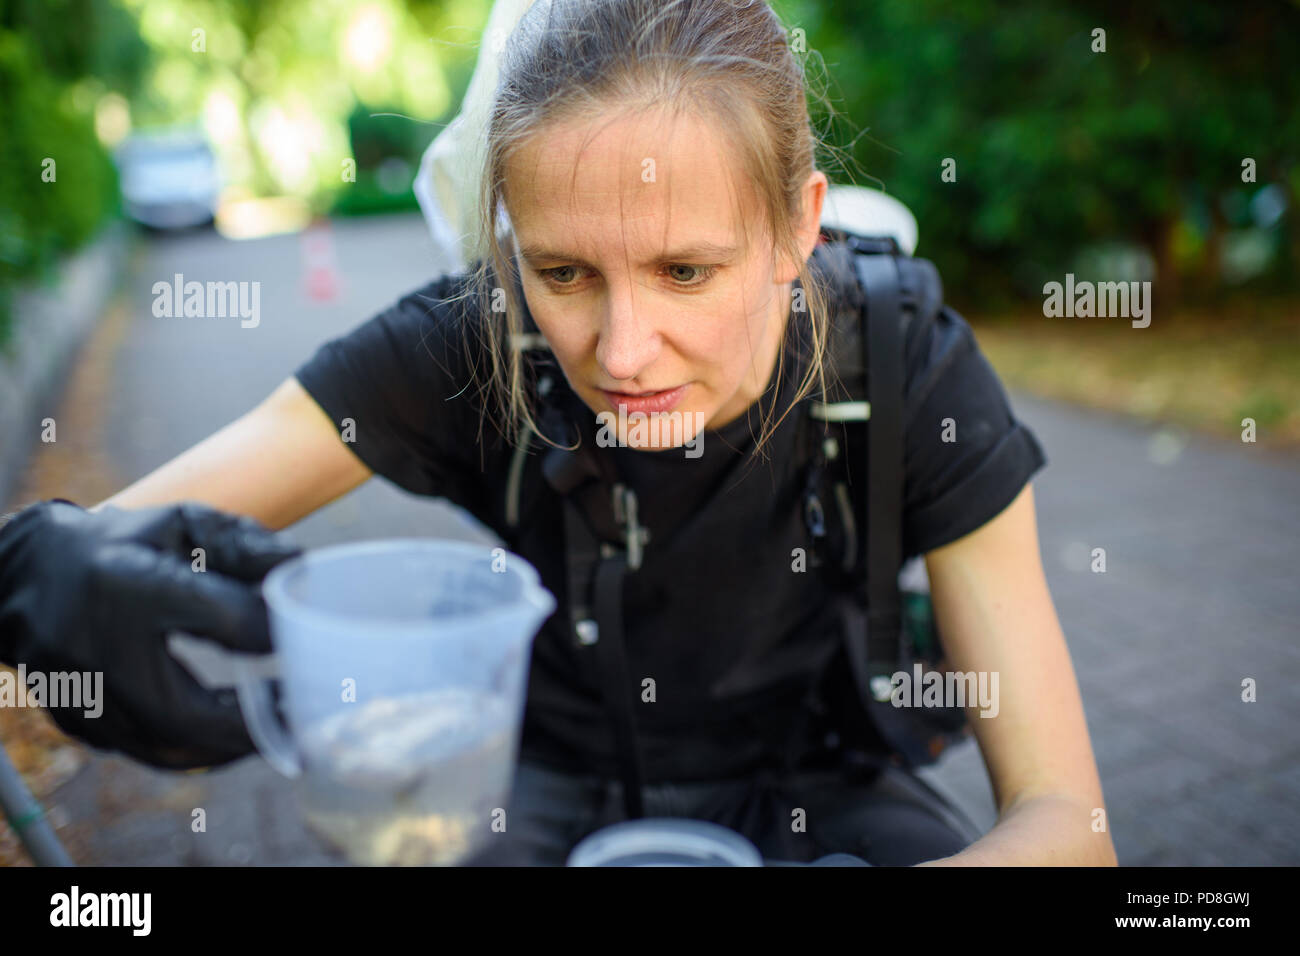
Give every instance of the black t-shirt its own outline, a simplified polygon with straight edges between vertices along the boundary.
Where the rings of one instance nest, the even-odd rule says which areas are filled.
[[[638,496],[641,523],[650,531],[641,568],[626,577],[623,606],[629,674],[654,677],[657,700],[638,709],[637,726],[647,780],[720,778],[745,774],[767,759],[754,728],[780,720],[781,707],[797,708],[805,690],[824,664],[839,632],[831,590],[820,574],[792,573],[792,549],[813,549],[802,512],[806,450],[798,414],[788,414],[761,453],[753,454],[762,412],[786,410],[803,367],[793,335],[787,342],[787,371],[745,415],[703,436],[699,458],[687,458],[680,449],[601,448]],[[540,454],[526,456],[519,526],[506,523],[505,497],[513,451],[490,422],[480,423],[481,397],[470,368],[481,363],[462,333],[460,308],[443,301],[464,291],[466,273],[439,277],[348,333],[322,345],[295,375],[338,427],[352,419],[351,451],[374,472],[415,494],[444,497],[472,513],[536,568],[559,605],[534,640],[521,754],[567,770],[617,776],[612,730],[605,716],[592,649],[576,646],[569,629],[561,501],[540,477]],[[904,555],[920,555],[974,531],[1004,510],[1047,459],[1032,432],[1014,418],[1006,394],[963,318],[944,306],[912,315],[905,329]],[[594,437],[594,416],[558,376],[585,441]],[[945,440],[945,419],[955,420],[960,441]],[[817,268],[827,246],[818,246],[812,265]],[[682,746],[687,741],[709,740],[711,747]]]

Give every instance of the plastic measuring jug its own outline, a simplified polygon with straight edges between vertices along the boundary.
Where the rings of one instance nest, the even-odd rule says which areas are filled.
[[[529,562],[501,548],[435,539],[392,539],[345,544],[312,550],[271,570],[263,583],[274,652],[270,661],[244,657],[235,663],[237,694],[251,738],[271,766],[297,780],[307,822],[355,864],[454,864],[476,851],[491,832],[492,814],[508,800],[523,713],[532,639],[556,603]],[[281,722],[268,673],[279,671]]]
[[[571,850],[566,865],[572,867],[611,866],[763,866],[763,859],[757,847],[743,835],[719,824],[686,818],[656,817],[618,822],[604,827],[586,836]]]

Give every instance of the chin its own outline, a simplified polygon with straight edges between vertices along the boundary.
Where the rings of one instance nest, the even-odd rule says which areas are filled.
[[[633,413],[620,415],[618,410],[605,409],[597,413],[597,444],[603,446],[615,445],[649,451],[665,451],[681,448],[689,459],[697,457],[702,453],[703,433],[707,427],[707,417],[704,412],[685,409],[675,409],[669,412],[650,414]]]

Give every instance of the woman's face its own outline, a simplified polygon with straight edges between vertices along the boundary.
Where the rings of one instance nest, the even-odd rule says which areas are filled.
[[[773,262],[770,236],[762,225],[756,196],[731,164],[727,147],[707,124],[685,117],[672,129],[653,113],[636,116],[616,114],[550,127],[515,153],[506,170],[506,197],[527,305],[573,389],[626,446],[664,449],[693,441],[700,429],[719,427],[743,414],[767,387],[781,346],[797,264]],[[814,171],[804,189],[805,220],[800,226],[801,253],[806,260],[816,243],[827,177]],[[752,211],[748,241],[733,211],[732,189],[741,188],[740,207]],[[633,429],[639,412],[653,427]]]

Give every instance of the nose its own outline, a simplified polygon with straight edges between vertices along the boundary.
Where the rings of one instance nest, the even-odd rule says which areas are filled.
[[[608,297],[596,351],[597,360],[607,375],[616,382],[629,383],[653,364],[661,348],[661,337],[644,300],[638,310],[633,283],[621,283],[616,289],[611,282],[611,290]]]

